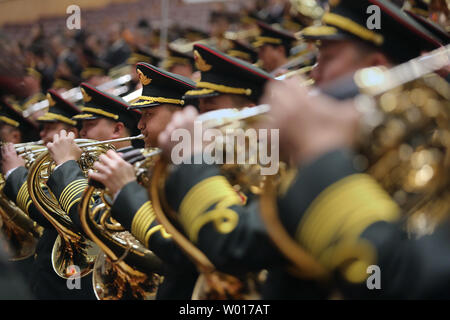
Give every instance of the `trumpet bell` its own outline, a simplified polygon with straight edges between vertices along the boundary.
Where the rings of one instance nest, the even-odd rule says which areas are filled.
[[[151,300],[155,298],[160,282],[160,275],[162,271],[162,262],[154,253],[146,248],[135,238],[111,217],[110,202],[104,191],[96,191],[92,185],[85,190],[80,206],[80,219],[85,233],[101,248],[102,252],[98,257],[94,267],[93,282],[93,288],[98,299],[103,300],[142,299]],[[89,206],[90,200],[95,192],[100,194],[102,203],[94,207]],[[94,217],[100,217],[99,221]]]
[[[8,245],[6,246],[5,250],[10,257],[8,261],[18,261],[26,259],[30,257],[35,253],[38,241],[38,238],[36,238],[32,235],[13,224],[8,222],[0,216],[0,228],[3,234],[8,241]],[[4,210],[1,207],[0,210]]]
[[[61,278],[68,279],[75,276],[83,277],[92,272],[96,258],[101,250],[91,241],[86,239],[82,241],[77,242],[76,246],[77,246],[76,250],[77,254],[74,254],[75,250],[70,246],[74,244],[67,241],[63,241],[59,234],[53,246],[52,255],[52,265],[54,270]]]
[[[110,260],[104,253],[100,253],[95,262],[92,281],[95,295],[100,300],[118,300],[122,299],[155,300],[158,288],[161,281],[160,276],[155,273],[148,275],[130,267],[125,270]]]

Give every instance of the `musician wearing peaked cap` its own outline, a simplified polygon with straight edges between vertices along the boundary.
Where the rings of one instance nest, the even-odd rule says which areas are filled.
[[[32,292],[37,299],[94,299],[94,295],[89,285],[92,280],[89,276],[81,279],[81,290],[69,290],[66,280],[59,277],[53,269],[51,260],[53,247],[58,233],[48,220],[46,220],[33,203],[28,192],[27,185],[27,181],[28,171],[25,167],[23,159],[18,156],[13,145],[8,145],[2,148],[2,172],[5,178],[4,194],[32,219],[45,229],[38,243],[28,276]],[[53,92],[48,95],[50,108],[50,112],[46,113],[41,121],[56,122],[72,127],[73,125],[69,117],[74,114],[78,113],[77,109],[71,106],[55,93]]]
[[[262,295],[264,299],[325,298],[327,293],[314,282],[299,280],[285,271],[285,261],[271,242],[259,215],[259,205],[255,195],[236,191],[217,166],[202,164],[191,165],[182,164],[175,167],[167,179],[166,190],[166,198],[170,206],[176,211],[183,230],[191,242],[206,255],[219,271],[229,273],[243,280],[248,273],[257,273],[263,269],[269,269],[269,274]],[[226,108],[241,108],[258,104],[265,86],[272,78],[269,74],[240,59],[236,59],[204,45],[195,45],[196,64],[202,74],[202,81],[197,84],[199,88],[186,93],[185,99],[198,98],[201,113]],[[169,154],[172,146],[170,140],[171,132],[178,128],[189,129],[197,114],[190,109],[185,109],[182,114],[177,114],[159,137],[159,146]],[[219,214],[221,218],[212,222],[209,218]]]
[[[91,139],[100,141],[123,138],[136,135],[138,134],[137,125],[140,113],[135,110],[128,110],[129,104],[120,98],[101,91],[87,84],[83,83],[81,86],[84,102],[80,113],[72,117],[72,121],[81,121],[81,127],[80,134],[81,138]],[[82,194],[87,185],[87,180],[83,172],[77,162],[80,159],[82,152],[74,141],[75,136],[69,132],[63,131],[57,134],[52,142],[47,145],[50,154],[57,166],[47,181],[47,185],[60,203],[63,209],[77,226],[81,228],[81,224],[78,213],[78,206]],[[113,145],[118,149],[131,146],[131,141],[115,142]]]
[[[407,61],[442,45],[439,40],[399,8],[386,0],[371,0],[361,1],[341,0],[322,16],[322,26],[309,26],[297,34],[306,40],[319,42],[319,53],[316,67],[312,71],[311,75],[317,85],[321,86],[344,75],[353,73],[360,68],[375,66],[392,66]],[[382,28],[371,30],[367,28],[367,20],[370,15],[366,13],[367,8],[373,4],[380,8]]]
[[[285,30],[277,29],[263,22],[257,22],[261,32],[260,33],[253,45],[258,51],[259,58],[262,62],[262,68],[268,72],[273,72],[284,65],[288,62],[291,50],[296,39],[293,34]]]
[[[2,99],[0,102],[0,140],[5,143],[9,142],[14,144],[24,142],[33,141],[37,140],[38,134],[38,128],[30,121],[22,116],[21,112],[17,110],[9,103]]]
[[[255,66],[240,59],[234,58],[206,45],[196,44],[194,47],[194,55],[196,67],[201,73],[201,79],[197,84],[197,89],[186,92],[184,98],[188,103],[192,103],[198,100],[198,106],[200,113],[218,109],[239,107],[239,108],[251,106],[256,104],[262,94],[265,83],[273,78],[270,74]]]
[[[38,128],[30,121],[22,116],[21,112],[17,111],[11,104],[2,99],[0,102],[1,109],[0,110],[0,139],[2,143],[10,143],[14,144],[31,141],[34,141],[38,139]],[[13,268],[20,271],[24,279],[29,280],[30,272],[34,262],[34,257],[30,257],[23,260],[11,262]],[[8,160],[9,164],[7,164],[7,156],[3,157],[4,153],[2,151],[1,158],[2,175],[15,167],[19,166],[23,163],[18,161],[18,165]],[[4,166],[6,170],[2,170]]]
[[[432,34],[444,45],[448,45],[450,42],[450,34],[444,30],[441,26],[434,22],[429,19],[426,18],[411,11],[406,10],[405,12],[409,15],[421,25],[428,31]]]
[[[158,299],[190,299],[196,279],[198,275],[194,266],[174,242],[171,237],[157,221],[150,201],[146,189],[138,184],[133,167],[122,159],[114,151],[110,151],[105,155],[100,157],[94,165],[98,172],[91,172],[90,177],[104,184],[116,196],[112,209],[112,216],[118,221],[149,249],[162,259],[165,263],[164,281],[158,290]],[[130,109],[142,109],[142,114],[138,126],[145,138],[145,143],[147,147],[155,146],[157,136],[165,127],[174,112],[184,107],[183,94],[188,90],[195,89],[195,83],[187,78],[168,72],[146,63],[138,63],[136,67],[143,87],[142,95],[131,105]]]
[[[361,138],[361,117],[356,108],[357,102],[352,100],[339,101],[320,95],[310,95],[309,91],[292,81],[285,83],[272,83],[264,102],[272,106],[270,127],[282,127],[284,132],[280,137],[280,151],[285,150],[298,168],[298,172],[282,182],[279,186],[277,204],[264,213],[266,222],[276,243],[304,275],[316,271],[315,276],[332,279],[346,298],[365,299],[371,298],[406,299],[448,299],[450,295],[448,284],[450,275],[449,268],[449,192],[448,159],[444,160],[449,154],[448,121],[440,121],[449,117],[448,100],[448,84],[444,82],[442,91],[433,95],[438,116],[430,116],[423,112],[418,121],[421,125],[408,128],[408,111],[417,110],[420,114],[429,102],[425,96],[423,101],[410,101],[405,109],[400,111],[400,105],[393,104],[392,113],[384,109],[383,118],[398,121],[406,131],[392,140],[388,135],[389,120],[384,120],[372,130],[367,139],[367,150],[355,152],[355,141]],[[433,163],[433,172],[424,180],[409,180],[413,173],[414,155],[428,153],[432,149],[436,154],[436,158],[432,157],[422,163],[420,167]],[[425,89],[419,83],[403,84],[401,92],[387,92],[395,97],[406,96],[414,90]],[[377,268],[381,287],[370,290],[370,274]],[[356,158],[361,155],[367,161],[366,172],[357,169]],[[396,158],[404,147],[411,148],[405,158]],[[405,65],[402,70],[406,73],[414,73],[415,66]],[[442,132],[441,138],[433,140],[428,132]],[[416,217],[423,219],[418,226],[413,223]],[[278,221],[283,228],[274,228]],[[264,207],[270,208],[271,204],[266,201]],[[280,236],[286,231],[287,238]],[[435,89],[427,85],[426,90]]]
[[[226,52],[229,56],[241,59],[250,63],[255,64],[258,60],[258,54],[256,50],[250,46],[239,40],[231,40],[232,47]]]
[[[132,77],[132,82],[131,80],[128,84],[129,91],[126,94],[132,93],[139,88],[141,84],[139,79],[139,75],[136,72],[136,64],[140,62],[148,63],[152,65],[159,66],[163,61],[161,57],[153,53],[150,49],[146,48],[137,48],[131,55],[126,62],[129,66]]]
[[[177,74],[191,79],[193,75],[194,67],[194,58],[191,53],[187,52],[185,53],[180,51],[169,45],[167,49],[167,55],[166,59],[162,63],[162,68],[169,72]]]
[[[80,113],[69,103],[52,91],[48,96],[50,109],[40,120],[47,123],[60,122],[72,126],[82,118],[82,128],[81,133],[83,137],[103,140],[129,136],[130,132],[136,132],[136,128],[139,112],[127,110],[128,104],[120,98],[112,96],[100,91],[89,85],[82,84],[85,104]],[[44,234],[41,239],[37,250],[36,273],[33,273],[32,284],[37,297],[43,299],[95,299],[91,284],[91,275],[81,278],[81,290],[69,290],[64,279],[59,278],[53,270],[51,264],[51,254],[55,240],[58,234],[52,226],[33,205],[26,188],[27,170],[22,166],[10,173],[7,178],[5,188],[5,194],[11,199],[15,200],[19,207],[45,228]],[[58,167],[54,170],[47,183],[48,187],[59,201],[63,209],[73,221],[76,226],[81,227],[77,210],[82,193],[87,185],[87,181],[77,162],[81,154],[81,150],[74,142],[75,134],[62,129],[47,146]],[[125,147],[130,143],[120,143],[115,147]]]
[[[131,54],[131,55],[127,60],[127,64],[134,66],[139,62],[143,62],[148,63],[154,65],[159,65],[162,59],[158,56],[153,53],[152,53],[150,49],[145,49],[139,48]]]
[[[44,227],[52,229],[51,225],[40,213],[33,205],[27,189],[26,182],[28,173],[23,159],[17,155],[16,150],[11,146],[6,146],[2,148],[2,171],[6,179],[5,187],[4,191],[6,196],[10,199],[16,202],[18,206],[34,220]],[[66,130],[70,132],[74,135],[78,135],[78,131],[76,127],[76,121],[70,119],[71,117],[79,114],[79,110],[72,104],[64,99],[53,90],[49,90],[47,97],[50,106],[49,111],[39,118],[39,122],[43,123],[43,129],[39,132],[44,144],[53,141],[54,136],[58,134],[60,130]]]
[[[77,121],[70,119],[80,113],[78,108],[70,102],[64,99],[54,90],[49,90],[47,94],[47,99],[49,102],[49,110],[43,115],[37,118],[38,123],[42,124],[42,128],[40,132],[40,136],[44,143],[46,144],[52,141],[55,134],[58,134],[61,130],[65,130],[68,132],[73,132],[74,136],[78,137]]]

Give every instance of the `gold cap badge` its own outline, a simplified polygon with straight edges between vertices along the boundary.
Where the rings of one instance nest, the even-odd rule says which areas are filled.
[[[201,56],[197,50],[195,50],[194,53],[195,62],[197,69],[203,72],[206,72],[211,70],[212,69],[212,65],[207,64],[206,62]]]
[[[81,90],[83,97],[84,102],[88,102],[91,101],[92,97],[88,95],[84,89],[82,87]]]
[[[49,103],[49,106],[52,107],[56,104],[56,103],[50,93],[47,93],[46,97]]]
[[[151,83],[152,79],[147,77],[147,76],[144,75],[142,71],[138,69],[137,71],[139,76],[140,81],[142,84],[143,85],[147,85]]]

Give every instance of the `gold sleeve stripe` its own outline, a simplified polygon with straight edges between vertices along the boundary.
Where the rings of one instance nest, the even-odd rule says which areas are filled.
[[[351,255],[352,244],[356,249],[361,241],[359,237],[364,230],[373,223],[380,221],[392,222],[399,218],[399,208],[389,196],[373,178],[365,174],[355,174],[339,181],[329,187],[316,198],[307,210],[297,229],[296,240],[322,262],[324,266],[331,269],[336,266],[336,261],[342,261],[337,252],[341,250],[341,244],[345,244],[347,256]]]
[[[133,234],[135,234],[137,238],[141,240],[145,238],[145,233],[146,231],[150,226],[155,217],[154,213],[152,211],[151,203],[148,201],[139,209],[132,223],[132,230]]]
[[[226,179],[222,176],[215,176],[206,179],[194,186],[186,195],[182,201],[179,209],[180,215],[180,222],[184,225],[189,225],[195,217],[204,212],[210,207],[228,196],[232,196],[236,193],[231,187]]]
[[[146,233],[152,222],[155,220],[156,216],[154,212],[150,201],[147,201],[139,208],[134,217],[132,222],[131,231],[134,236],[139,240],[144,243]]]
[[[62,194],[60,198],[60,203],[65,212],[69,205],[69,204],[78,193],[83,191],[86,187],[87,186],[87,182],[83,180],[80,180],[75,183],[72,184],[65,189]]]
[[[31,204],[33,203],[32,200],[29,200],[27,203],[26,207],[26,211],[25,211],[28,215],[29,213],[29,211],[28,211]]]
[[[231,232],[237,224],[238,218],[237,213],[227,207],[238,204],[242,204],[242,200],[226,179],[222,176],[215,176],[210,178],[206,179],[195,186],[190,190],[183,200],[180,206],[180,222],[183,226],[190,240],[196,243],[199,230],[207,223],[213,222],[216,228],[219,232],[226,233]],[[207,211],[214,204],[216,205],[214,209]]]
[[[68,184],[64,189],[61,194],[59,199],[60,203],[65,203],[67,200],[73,189],[76,188],[84,183],[86,183],[86,179],[78,179]]]
[[[61,194],[60,199],[60,203],[64,211],[68,212],[70,208],[74,203],[72,203],[74,199],[74,198],[78,196],[80,192],[82,192],[86,189],[88,182],[87,184],[87,179],[83,178],[84,179],[79,179],[72,182],[65,188]]]
[[[341,223],[341,227],[358,220],[361,215],[358,211],[360,207],[360,203],[354,203],[347,198],[348,204],[345,204],[348,210],[336,210],[332,203],[324,203],[320,211],[324,212],[323,216],[317,216],[305,222],[305,235],[311,245],[312,250],[325,247],[330,240],[326,235],[318,233],[331,229]],[[376,211],[380,209],[376,207],[376,204],[371,203],[372,197],[372,193],[377,195],[380,199],[384,197],[384,194],[380,192],[379,188],[374,188],[377,186],[370,186],[368,185],[366,189],[361,190],[358,185],[349,185],[346,191],[359,199],[362,203],[366,203],[365,208],[366,211]],[[335,233],[330,233],[329,236],[333,235]],[[339,232],[343,232],[342,228]]]
[[[81,197],[79,197],[77,198],[71,202],[70,203],[67,208],[67,210],[64,210],[68,213],[69,213],[72,207],[72,206],[81,201]],[[85,188],[87,187],[83,188],[83,191]]]
[[[19,208],[26,212],[27,206],[27,201],[29,197],[29,195],[27,187],[27,181],[25,181],[20,188],[17,195],[16,202]]]
[[[81,200],[80,192],[81,194],[87,187],[87,182],[85,182],[72,191],[70,195],[67,199],[67,201],[63,204],[61,204],[63,208],[66,212],[69,212],[72,205]]]
[[[142,243],[145,243],[147,245],[149,240],[151,237],[153,235],[159,231],[160,231],[162,237],[166,239],[171,238],[171,235],[168,233],[167,232],[162,225],[157,225],[148,230],[145,236],[145,242]]]

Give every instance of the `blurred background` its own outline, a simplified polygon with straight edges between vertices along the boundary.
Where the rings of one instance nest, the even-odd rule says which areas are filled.
[[[169,71],[195,78],[191,49],[193,44],[200,41],[215,46],[225,52],[237,45],[231,41],[236,40],[251,48],[251,43],[258,32],[257,21],[261,21],[294,33],[309,25],[320,22],[320,16],[326,8],[328,1],[322,0],[227,0],[218,1],[195,0],[0,0],[0,98],[6,98],[19,109],[24,110],[44,99],[46,91],[51,88],[64,92],[76,87],[83,81],[98,86],[110,82],[110,88],[121,89],[112,93],[122,96],[135,90],[139,86],[133,65],[140,60],[160,66]],[[448,0],[428,0],[428,5],[435,21],[448,24]],[[73,13],[66,10],[73,4],[80,8],[80,29],[68,30],[67,23]],[[293,48],[290,56],[295,58],[296,54],[304,52],[304,46],[300,43]],[[181,59],[190,59],[192,66],[181,66]],[[111,85],[111,81],[127,74],[127,78]],[[401,5],[406,1],[391,0]],[[176,57],[168,62],[167,57]]]

